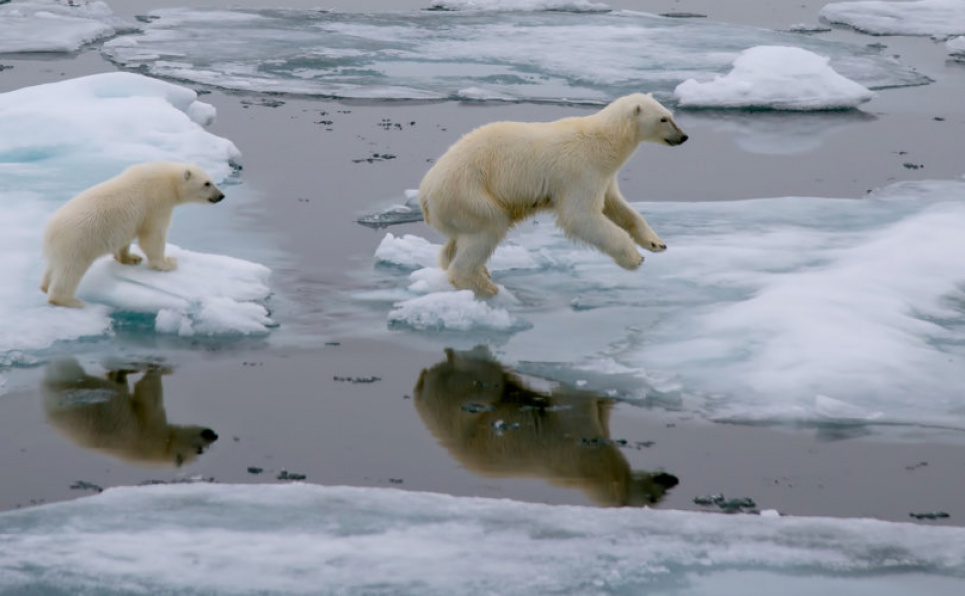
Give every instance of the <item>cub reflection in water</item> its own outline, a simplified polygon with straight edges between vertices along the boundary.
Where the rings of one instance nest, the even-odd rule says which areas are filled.
[[[127,377],[140,371],[129,369],[112,370],[103,377],[89,376],[74,358],[54,360],[47,365],[42,387],[44,408],[48,422],[63,435],[79,446],[104,453],[135,464],[162,466],[179,466],[194,461],[218,436],[212,429],[200,426],[181,426],[168,424],[163,402],[162,376],[171,370],[148,364],[143,368],[143,375],[134,385],[132,393]]]
[[[494,360],[486,348],[468,351],[446,350],[446,360],[422,372],[414,390],[414,404],[423,421],[436,438],[458,462],[474,473],[494,477],[539,477],[556,486],[581,489],[600,506],[643,506],[657,503],[679,481],[674,475],[661,472],[633,471],[619,448],[610,441],[609,420],[614,404],[614,400],[567,388],[544,392],[527,387],[523,380]]]

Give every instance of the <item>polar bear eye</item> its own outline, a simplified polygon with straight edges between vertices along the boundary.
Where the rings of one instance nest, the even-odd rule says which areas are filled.
[[[668,122],[668,118],[666,117],[662,117],[660,120],[661,123],[666,123]]]
[[[209,181],[207,182],[205,182],[204,185],[205,187],[209,187],[211,186],[211,182]]]

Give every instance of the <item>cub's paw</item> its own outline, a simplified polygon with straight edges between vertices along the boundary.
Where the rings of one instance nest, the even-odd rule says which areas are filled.
[[[115,259],[122,264],[127,265],[137,265],[141,263],[143,259],[140,255],[132,254],[128,254],[123,256],[119,256],[115,255]]]
[[[162,260],[157,262],[149,263],[149,266],[153,269],[160,271],[174,271],[177,267],[177,262],[176,258],[172,257],[166,257]]]

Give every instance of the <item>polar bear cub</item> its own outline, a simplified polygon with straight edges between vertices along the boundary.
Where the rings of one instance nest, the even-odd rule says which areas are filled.
[[[448,237],[438,261],[455,287],[473,290],[478,297],[490,297],[498,292],[484,264],[513,225],[541,210],[554,210],[558,224],[568,236],[598,248],[623,268],[635,270],[643,260],[634,243],[656,253],[667,248],[641,215],[629,206],[618,188],[616,173],[643,141],[672,146],[684,143],[688,138],[666,108],[646,93],[623,96],[593,115],[540,123],[494,122],[463,135],[426,173],[418,191],[425,222]]]
[[[51,304],[78,308],[84,305],[74,294],[83,276],[97,258],[112,253],[117,261],[127,266],[141,263],[141,257],[130,253],[130,244],[136,238],[151,268],[167,272],[176,268],[176,260],[164,254],[173,208],[182,203],[218,203],[225,196],[212,181],[209,175],[197,165],[172,162],[148,162],[132,166],[116,177],[87,189],[60,207],[49,219],[44,233],[43,250],[47,264],[41,285]]]

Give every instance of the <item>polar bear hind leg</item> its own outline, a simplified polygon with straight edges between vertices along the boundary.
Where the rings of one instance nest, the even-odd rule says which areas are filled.
[[[456,288],[472,290],[478,297],[492,297],[498,293],[498,288],[491,280],[485,265],[504,235],[506,231],[488,230],[482,232],[461,235],[451,241],[454,245],[458,245],[458,249],[455,254],[447,269],[449,280]]]

